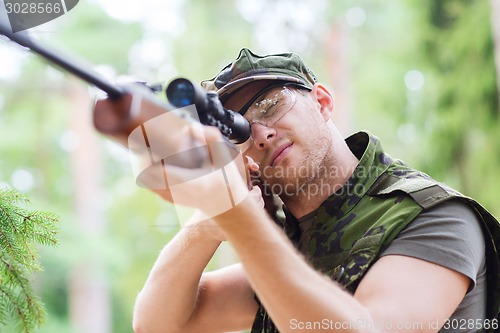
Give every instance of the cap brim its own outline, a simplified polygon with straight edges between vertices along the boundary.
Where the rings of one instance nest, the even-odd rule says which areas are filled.
[[[251,76],[238,79],[227,84],[223,87],[217,91],[220,99],[228,98],[234,93],[248,84],[254,81],[270,80],[288,82],[292,82],[304,85],[308,84],[302,80],[294,77],[281,75],[254,75],[256,76]]]

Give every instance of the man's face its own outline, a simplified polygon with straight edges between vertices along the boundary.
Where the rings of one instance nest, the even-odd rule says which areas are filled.
[[[319,176],[319,172],[332,142],[324,120],[319,111],[319,105],[307,90],[301,90],[297,88],[278,86],[265,91],[252,103],[245,114],[245,118],[252,124],[252,137],[244,154],[252,157],[260,167],[258,174],[261,180],[267,183],[275,194],[291,196],[301,187]],[[230,110],[238,111],[259,92],[269,85],[269,82],[261,81],[249,85],[225,102],[224,106]]]

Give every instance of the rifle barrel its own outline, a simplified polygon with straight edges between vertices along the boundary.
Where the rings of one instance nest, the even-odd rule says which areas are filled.
[[[116,98],[121,96],[124,92],[122,88],[108,81],[91,69],[89,65],[85,64],[82,60],[76,59],[72,56],[67,55],[60,51],[40,44],[30,38],[26,32],[21,32],[13,33],[9,25],[6,21],[6,15],[2,15],[0,18],[0,34],[21,45],[28,48],[54,64],[59,66],[81,79],[107,93],[110,98]]]

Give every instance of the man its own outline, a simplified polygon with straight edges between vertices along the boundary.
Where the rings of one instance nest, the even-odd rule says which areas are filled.
[[[243,113],[252,126],[252,138],[240,146],[248,161],[248,167],[261,181],[241,203],[208,221],[197,222],[183,229],[162,251],[137,299],[134,316],[135,332],[227,332],[253,328],[251,332],[338,331],[367,332],[471,332],[498,327],[496,316],[498,312],[498,256],[492,242],[500,236],[498,223],[478,204],[385,154],[377,138],[366,133],[357,133],[344,141],[331,119],[335,104],[331,94],[295,54],[259,56],[244,48],[236,60],[221,71],[214,79],[201,84],[208,90],[216,90],[225,107]],[[220,243],[226,239],[231,242],[242,263],[211,272],[202,273]],[[260,194],[260,187],[265,198],[270,190],[284,202],[286,218],[281,226],[265,212],[255,194]],[[216,201],[217,188],[225,184],[206,184],[189,194],[195,203],[203,197]],[[212,128],[204,128],[204,134],[208,142],[221,141],[220,133]],[[247,185],[241,177],[236,186],[243,188]]]

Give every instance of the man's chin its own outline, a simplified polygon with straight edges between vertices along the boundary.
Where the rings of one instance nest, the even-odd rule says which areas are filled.
[[[298,179],[293,179],[278,178],[274,179],[265,179],[265,189],[268,194],[272,194],[277,195],[281,197],[283,196],[288,197],[296,195],[299,186]]]

